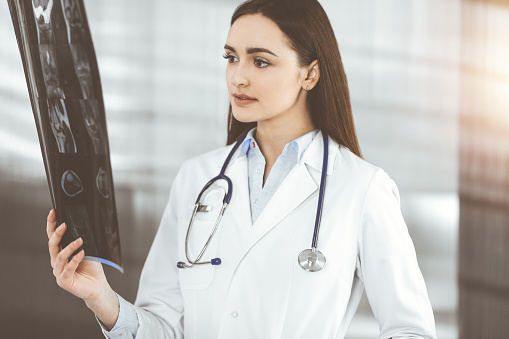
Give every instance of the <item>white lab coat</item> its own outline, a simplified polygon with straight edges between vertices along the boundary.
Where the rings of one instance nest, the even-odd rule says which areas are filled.
[[[177,261],[184,261],[184,242],[193,205],[202,187],[218,173],[232,146],[224,147],[185,162],[176,177],[162,221],[142,272],[136,305],[140,325],[136,339],[175,338],[198,339],[344,338],[358,305],[364,288],[380,328],[380,338],[436,338],[434,319],[423,278],[417,263],[414,247],[400,211],[398,190],[395,184],[384,171],[359,158],[348,150],[329,139],[329,154],[326,186],[318,245],[318,249],[326,256],[326,266],[318,272],[306,272],[298,265],[297,256],[303,249],[310,248],[315,220],[323,155],[323,139],[319,132],[253,225],[251,221],[247,172],[247,158],[234,155],[226,171],[233,183],[233,196],[219,227],[202,259],[222,258],[221,266],[199,265],[184,269],[177,269]],[[215,221],[222,197],[216,189],[205,202],[214,206],[212,212],[198,214],[189,239],[190,257],[194,260],[205,242]]]

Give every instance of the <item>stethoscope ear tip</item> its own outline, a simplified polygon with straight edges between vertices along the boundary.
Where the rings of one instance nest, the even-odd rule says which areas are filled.
[[[220,265],[221,263],[221,259],[219,258],[215,258],[211,260],[211,264],[214,265]]]
[[[180,261],[177,263],[177,267],[180,268],[185,268],[186,266],[184,262]]]

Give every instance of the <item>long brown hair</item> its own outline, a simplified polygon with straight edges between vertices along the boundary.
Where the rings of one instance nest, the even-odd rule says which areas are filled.
[[[275,22],[288,39],[289,46],[297,53],[300,67],[306,66],[317,59],[320,70],[320,77],[316,85],[308,94],[307,103],[314,125],[326,133],[337,143],[345,146],[358,156],[362,158],[361,152],[354,125],[347,80],[337,42],[330,22],[324,10],[317,0],[248,0],[237,7],[231,19],[231,26],[240,16],[259,13]],[[228,117],[228,130],[227,145],[233,143],[244,132],[256,126],[256,122],[245,123],[237,121],[232,113],[232,108],[230,103]]]

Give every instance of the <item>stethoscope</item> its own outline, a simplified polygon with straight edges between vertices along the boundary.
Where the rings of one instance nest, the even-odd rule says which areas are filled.
[[[218,176],[211,179],[203,188],[197,197],[188,227],[185,240],[185,253],[187,264],[181,261],[177,263],[177,268],[187,268],[195,265],[202,264],[221,265],[221,258],[215,258],[208,261],[200,261],[217,229],[225,211],[231,199],[233,186],[229,177],[224,174],[229,163],[233,155],[249,133],[245,132],[236,143],[230,152],[224,163]],[[208,212],[211,206],[202,204],[201,199],[204,193],[218,180],[226,180],[228,187],[224,192],[223,203],[217,219],[211,232],[205,244],[195,260],[190,259],[188,253],[188,240],[194,221],[197,212]],[[321,218],[326,179],[328,155],[328,138],[326,134],[322,132],[324,146],[322,171],[321,176],[317,210],[311,248],[303,250],[298,256],[298,262],[303,269],[310,272],[315,272],[320,270],[326,265],[326,258],[321,252],[317,250],[317,243]]]

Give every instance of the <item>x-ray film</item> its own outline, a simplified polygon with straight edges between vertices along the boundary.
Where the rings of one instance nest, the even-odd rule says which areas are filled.
[[[104,106],[98,68],[84,7],[83,0],[8,0],[9,7],[22,60],[52,199],[57,218],[57,225],[65,221],[69,227],[60,245],[64,247],[77,238],[82,236],[84,243],[85,259],[99,261],[110,265],[122,271],[120,244]]]

